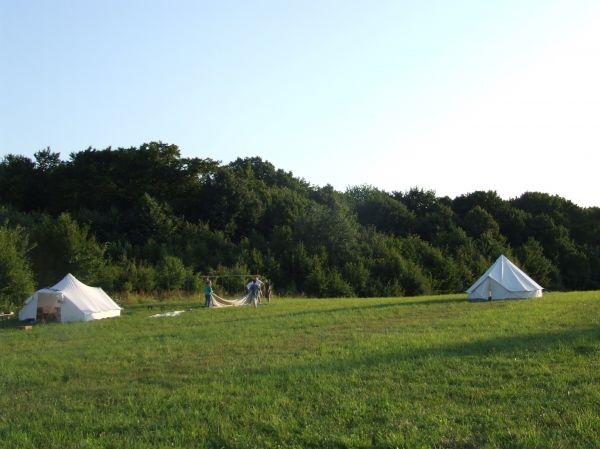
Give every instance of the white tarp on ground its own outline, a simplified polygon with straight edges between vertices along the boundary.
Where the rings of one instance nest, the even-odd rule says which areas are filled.
[[[175,317],[185,312],[186,311],[181,310],[177,310],[175,311],[160,313],[148,316],[151,318],[170,317]]]
[[[227,300],[218,296],[213,293],[211,303],[211,307],[215,308],[228,307],[251,305],[253,304],[253,294],[249,293],[241,299],[235,300]]]
[[[519,299],[541,297],[543,288],[533,280],[502,254],[495,262],[467,291],[469,300],[480,300]]]
[[[27,299],[19,313],[19,320],[34,320],[38,318],[39,307],[43,313],[54,315],[58,321],[64,322],[71,321],[87,321],[105,318],[120,316],[121,309],[101,288],[89,286],[81,282],[69,273],[62,280],[52,287],[39,290]]]

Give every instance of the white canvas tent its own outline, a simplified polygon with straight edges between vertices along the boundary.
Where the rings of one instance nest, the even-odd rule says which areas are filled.
[[[469,300],[484,300],[515,299],[530,298],[541,297],[543,288],[533,280],[502,254],[495,262],[467,291]]]
[[[121,309],[101,288],[89,286],[81,282],[69,273],[59,282],[51,287],[39,290],[27,299],[19,313],[19,319],[23,321],[40,319],[40,315],[46,316],[51,315],[61,322],[76,321],[87,321],[105,318],[120,316]]]

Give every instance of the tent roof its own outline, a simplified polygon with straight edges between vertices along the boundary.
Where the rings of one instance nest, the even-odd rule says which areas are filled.
[[[467,293],[473,292],[482,282],[489,278],[494,280],[510,291],[530,291],[541,290],[544,289],[502,254],[495,262],[467,291]]]
[[[60,281],[48,289],[50,290],[62,293],[63,296],[67,298],[82,311],[97,312],[114,310],[120,308],[101,288],[88,286],[77,279],[69,273]]]

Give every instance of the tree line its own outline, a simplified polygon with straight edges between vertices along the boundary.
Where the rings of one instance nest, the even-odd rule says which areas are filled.
[[[563,197],[531,191],[506,201],[492,191],[476,191],[451,199],[417,187],[404,192],[387,192],[368,185],[359,185],[340,192],[329,186],[315,186],[259,158],[240,158],[228,164],[209,159],[182,157],[177,146],[153,141],[138,147],[92,149],[70,154],[66,161],[48,147],[31,157],[9,154],[0,162],[0,304],[13,308],[37,288],[52,285],[70,272],[85,282],[115,292],[199,291],[201,284],[200,273],[236,274],[257,272],[273,281],[279,294],[318,296],[394,296],[462,292],[500,255],[505,254],[548,290],[580,290],[600,288],[600,208],[581,208]],[[235,281],[222,279],[222,289],[235,291]]]

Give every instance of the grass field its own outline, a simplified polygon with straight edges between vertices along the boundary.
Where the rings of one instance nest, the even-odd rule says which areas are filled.
[[[33,331],[17,331],[15,322],[0,322],[0,447],[9,448],[396,448],[599,448],[600,440],[600,292],[551,293],[537,300],[467,303],[464,295],[389,299],[282,299],[264,307],[209,310],[195,307],[179,316],[168,318],[147,318],[153,312],[140,305],[127,308],[121,318],[88,323],[35,325]],[[188,309],[191,304],[173,304],[167,310]]]

